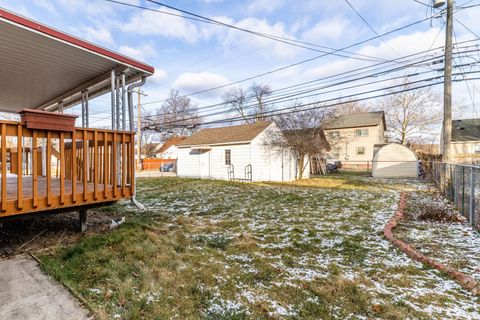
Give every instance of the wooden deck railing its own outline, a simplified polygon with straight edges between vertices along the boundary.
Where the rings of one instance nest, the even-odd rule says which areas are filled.
[[[0,217],[104,202],[109,202],[131,197],[134,189],[134,133],[108,130],[76,128],[74,132],[64,132],[45,130],[32,130],[16,122],[0,121],[1,145]]]

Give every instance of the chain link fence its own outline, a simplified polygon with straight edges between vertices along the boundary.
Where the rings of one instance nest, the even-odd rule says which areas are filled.
[[[473,227],[480,232],[480,166],[454,164],[440,163],[437,162],[433,164],[432,179],[447,199],[453,202],[455,206]]]

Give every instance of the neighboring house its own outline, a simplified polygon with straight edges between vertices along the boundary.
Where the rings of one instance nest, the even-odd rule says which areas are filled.
[[[324,127],[324,131],[331,148],[330,156],[341,161],[344,167],[348,168],[357,167],[366,167],[371,166],[371,162],[374,154],[374,145],[385,143],[385,136],[386,126],[384,112],[379,110],[378,112],[365,112],[341,115],[329,122]]]
[[[452,128],[451,161],[454,163],[471,163],[480,161],[480,119],[464,119],[460,120],[452,120]]]
[[[164,144],[156,148],[155,153],[155,158],[166,159],[177,159],[178,157],[178,144],[182,142],[182,141],[186,139],[186,137],[171,137],[166,140]]]
[[[273,136],[283,135],[281,131],[274,122],[260,122],[258,123],[216,128],[203,129],[184,140],[178,146],[177,176],[182,177],[189,177],[207,179],[237,180],[242,179],[250,181],[294,181],[296,176],[297,161],[290,150],[269,145]],[[304,178],[309,177],[309,163],[305,160],[305,167]]]

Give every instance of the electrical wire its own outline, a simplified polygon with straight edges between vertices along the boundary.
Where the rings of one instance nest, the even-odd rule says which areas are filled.
[[[284,70],[303,64],[314,61],[320,58],[331,55],[336,52],[349,49],[371,41],[390,34],[406,29],[426,21],[432,17],[428,17],[391,30],[384,33],[379,36],[375,36],[346,46],[328,53],[321,54],[298,62],[281,67],[265,72],[255,75],[236,81],[226,84],[198,91],[183,95],[184,97],[202,94],[205,93],[225,88],[230,86],[248,81]],[[154,101],[147,103],[154,103],[163,102],[164,100]],[[396,61],[399,59],[388,60],[391,61]],[[434,16],[439,14],[437,12]],[[112,0],[106,0],[109,1],[114,1]]]
[[[334,81],[338,81],[334,78],[343,77],[342,84],[364,79],[381,76],[394,72],[398,72],[411,67],[420,66],[424,64],[429,65],[440,62],[438,59],[442,58],[443,55],[437,55],[427,59],[426,57],[419,61],[413,62],[408,65],[400,67],[396,67],[385,70],[383,65],[367,72],[366,69],[371,69],[373,66],[364,67],[334,75],[304,82],[271,91],[274,95],[280,92],[287,92],[291,89],[296,89],[294,92],[299,93],[298,88],[302,87],[305,88],[308,86],[316,86],[320,84],[332,83]],[[234,101],[225,101],[223,102],[201,107],[197,109],[201,111],[225,105],[225,104]],[[476,50],[466,50],[462,51],[457,51],[453,54],[463,54],[478,51]],[[425,53],[431,52],[432,49],[407,56],[403,57],[408,58]],[[256,97],[252,95],[247,97],[246,101],[251,101]],[[467,49],[470,47],[458,47],[457,49]],[[300,91],[300,93],[311,92],[311,90],[307,90],[305,91]],[[433,49],[436,50],[441,49],[444,47],[440,47]],[[347,81],[345,81],[352,77],[358,77]],[[374,74],[370,72],[375,71]],[[272,95],[268,96],[272,98]]]
[[[349,0],[344,0],[348,5],[356,14],[375,35],[379,37],[390,49],[398,55],[401,56],[401,54],[396,50],[381,36],[379,34],[373,27],[360,13],[351,3]]]
[[[343,97],[343,99],[355,98],[360,95],[371,94],[380,91],[387,91],[403,86],[407,86],[423,82],[427,82],[443,78],[443,75],[427,78],[419,80],[411,81],[407,83],[403,83],[377,89],[355,93]],[[255,117],[261,116],[265,116],[273,114],[278,114],[279,111],[283,111],[297,108],[297,106],[292,107],[286,107],[269,111],[253,113]],[[333,101],[338,101],[338,98],[331,98],[329,99],[323,100],[305,104],[302,104],[302,106],[306,106],[314,104],[322,104]],[[198,119],[198,117],[191,117],[175,121],[165,122],[160,124],[163,126],[185,121]],[[457,73],[453,74],[456,76],[460,75],[464,76],[468,74],[473,74],[480,73],[480,71],[473,71],[469,72]],[[245,117],[233,117],[228,120],[238,120],[245,119]],[[465,77],[463,80],[459,80],[455,79],[456,82],[465,80]],[[205,122],[201,124],[210,124],[210,122]],[[350,101],[355,101],[354,99]]]

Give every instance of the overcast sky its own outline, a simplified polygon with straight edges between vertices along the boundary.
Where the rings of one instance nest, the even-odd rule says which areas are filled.
[[[119,5],[100,0],[0,0],[0,6],[56,28],[153,65],[157,70],[144,89],[147,96],[142,99],[147,102],[164,99],[171,87],[185,94],[229,83],[319,55],[319,53],[295,47],[227,28]],[[178,0],[165,2],[171,5],[248,29],[309,42],[334,48],[339,48],[376,36],[344,0],[247,0],[243,1],[213,0]],[[351,51],[385,59],[389,59],[428,49],[433,45],[438,46],[443,44],[442,19],[435,19],[387,36],[350,49]],[[428,8],[412,0],[349,0],[375,31],[380,34],[424,18],[432,13]],[[258,83],[268,83],[274,89],[330,75],[372,63],[332,56],[328,56],[254,80]],[[455,106],[454,113],[456,118],[469,118],[474,115],[472,100],[465,84],[454,84],[454,101],[456,106],[466,106],[461,113]],[[456,13],[456,18],[476,33],[480,35],[480,6]],[[203,95],[193,96],[192,100],[200,106],[221,101],[223,90],[216,90]],[[103,112],[108,104],[98,98],[95,106],[93,123],[99,125],[108,114]],[[458,40],[475,39],[473,35],[456,21],[455,29]],[[142,0],[119,0],[128,3],[174,12]],[[471,83],[470,92],[480,98],[480,83]],[[480,4],[480,0],[457,0],[457,6]],[[150,111],[155,109],[159,104],[149,104],[144,107]],[[344,96],[349,92],[337,92],[337,97]],[[245,88],[253,81],[242,83]]]

